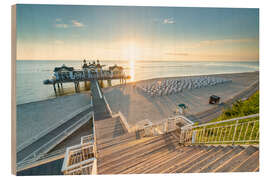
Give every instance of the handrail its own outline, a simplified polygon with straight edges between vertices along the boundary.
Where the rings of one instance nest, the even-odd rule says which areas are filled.
[[[76,172],[81,175],[82,169],[89,167],[89,168],[95,166],[96,168],[96,161],[94,149],[95,144],[91,141],[88,143],[83,143],[72,146],[67,148],[66,151],[65,155],[64,160],[61,171],[65,174],[70,175],[70,174],[74,174],[74,172]],[[93,171],[93,169],[88,170],[90,171],[87,173],[91,174]],[[94,157],[92,156],[89,157],[90,154],[94,155]],[[79,155],[79,160],[78,158]]]
[[[124,125],[127,130],[129,131],[127,132],[131,132],[132,131],[125,117],[121,112],[120,110],[118,113],[118,114],[120,117],[121,121]]]
[[[21,171],[20,170],[42,161],[50,159],[61,155],[64,154],[66,149],[64,148],[57,150],[51,153],[43,153],[44,155],[40,154],[42,155],[39,157],[34,157],[30,159],[28,159],[24,161],[20,162],[16,164],[17,170],[17,171]]]
[[[186,126],[181,128],[180,139],[180,144],[217,144],[230,143],[228,144],[241,143],[243,144],[248,143],[259,143],[259,119],[252,119],[248,121],[239,121],[242,120],[257,117],[259,117],[259,114],[254,114],[248,116],[240,117],[227,120],[209,123],[193,126]],[[235,123],[229,123],[233,121]]]
[[[103,95],[104,100],[107,107],[109,111],[111,116],[113,115],[112,111],[109,105],[105,96]]]
[[[234,118],[227,120],[220,121],[208,123],[203,124],[194,126],[190,125],[192,124],[182,127],[182,129],[188,128],[188,127],[192,126],[192,128],[195,128],[207,126],[216,125],[218,124],[230,122],[238,120],[246,119],[250,118],[257,117],[260,115],[258,114],[252,114],[254,115],[249,115],[247,116]]]
[[[146,136],[150,135],[151,136],[160,134],[164,134],[164,133],[172,131],[176,129],[177,129],[177,123],[179,123],[181,121],[190,125],[194,124],[193,122],[184,116],[182,115],[176,115],[178,116],[171,117],[167,119],[165,119],[156,123],[152,123],[146,126],[142,127],[136,127],[134,128],[136,132],[137,131],[143,129]]]

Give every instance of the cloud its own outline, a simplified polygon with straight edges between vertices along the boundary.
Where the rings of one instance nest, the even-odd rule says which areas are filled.
[[[64,23],[61,18],[56,18],[55,21],[55,27],[58,28],[67,28],[72,26],[73,27],[83,27],[86,26],[82,23],[76,20],[71,20],[71,22],[69,23]]]
[[[68,28],[69,27],[68,24],[55,24],[55,27],[60,28]]]
[[[169,17],[171,18],[167,18],[163,20],[163,24],[174,24],[175,22],[173,18],[174,17]]]
[[[76,20],[73,20],[71,21],[73,26],[76,27],[84,27],[84,24]]]

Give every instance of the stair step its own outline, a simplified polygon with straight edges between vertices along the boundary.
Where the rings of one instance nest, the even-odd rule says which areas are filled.
[[[198,147],[194,146],[191,150],[181,154],[177,155],[171,159],[168,159],[162,162],[156,166],[154,166],[142,173],[159,173],[165,169],[169,167],[170,167],[174,166],[177,162],[181,162],[186,161],[193,157],[193,155],[195,155],[202,152],[206,150],[206,148]]]
[[[156,137],[155,137],[152,137],[148,138],[143,138],[138,140],[130,141],[126,143],[123,143],[119,145],[117,145],[107,149],[101,150],[100,153],[102,155],[102,159],[104,160],[116,157],[118,157],[123,154],[127,153],[137,148],[139,148],[143,147],[148,144],[155,143],[153,142],[157,142],[161,139]]]
[[[164,142],[160,141],[156,143],[152,143],[148,145],[143,147],[144,148],[135,149],[135,150],[128,153],[129,154],[123,154],[125,155],[109,163],[105,162],[107,163],[100,166],[101,168],[102,166],[102,172],[107,173],[109,173],[113,171],[114,170],[119,169],[119,166],[122,164],[127,162],[128,163],[134,161],[138,158],[145,156],[146,156],[152,152],[156,150],[158,150],[163,146],[167,146]],[[170,143],[173,144],[177,142],[175,141],[173,142]]]
[[[156,157],[162,157],[162,154],[166,154],[166,152],[169,152],[170,147],[174,146],[174,150],[170,150],[173,152],[178,147],[179,149],[178,142],[174,142],[167,145],[165,145],[165,144],[157,148],[153,148],[152,150],[145,154],[142,154],[138,156],[135,158],[131,158],[126,161],[125,161],[113,168],[106,172],[106,173],[110,173],[117,174],[122,173],[122,172],[131,168],[137,165],[139,165],[143,163],[143,165],[145,164],[145,160],[150,158],[153,159]]]
[[[219,167],[213,171],[217,172],[231,172],[233,168],[237,167],[240,164],[244,161],[251,155],[259,149],[253,146],[250,146],[246,148],[239,153],[237,154],[226,162],[220,167]]]
[[[216,147],[214,146],[210,146],[207,150],[202,152],[193,158],[188,161],[185,162],[187,163],[180,163],[177,168],[176,168],[172,171],[169,173],[181,173],[183,172],[190,167],[196,164],[196,163],[205,159],[210,155],[215,153],[219,151],[221,148],[220,146]]]
[[[205,159],[201,161],[196,162],[196,164],[190,167],[184,171],[182,172],[189,173],[196,172],[203,168],[203,167],[217,159],[221,156],[225,154],[231,150],[233,148],[229,146],[230,147],[223,147],[215,153],[211,154]]]
[[[125,134],[116,138],[112,138],[108,140],[109,141],[102,143],[98,143],[97,141],[97,146],[99,150],[104,150],[111,147],[115,146],[119,146],[120,144],[127,143],[127,142],[136,140],[136,135],[132,133],[133,134]]]
[[[119,162],[119,160],[123,159],[123,160],[128,158],[128,157],[137,155],[141,153],[145,153],[147,149],[148,151],[151,150],[153,148],[160,146],[166,142],[164,139],[160,138],[154,138],[142,143],[132,146],[129,147],[120,151],[115,151],[117,152],[108,155],[103,158],[100,158],[101,162],[106,162],[106,164],[101,164],[102,167],[104,167],[108,166],[113,163]],[[123,146],[126,144],[122,145]]]
[[[160,164],[160,162],[164,161],[164,160],[172,158],[170,157],[174,157],[178,154],[183,153],[189,149],[190,151],[190,147],[186,147],[176,146],[176,150],[172,151],[173,150],[166,149],[160,153],[156,153],[152,156],[147,157],[144,159],[142,159],[141,163],[133,166],[125,170],[120,172],[120,173],[127,174],[136,174],[141,172],[144,171],[150,167],[157,165],[155,164]]]
[[[232,147],[232,149],[228,152],[222,156],[206,166],[202,168],[199,172],[204,173],[209,172],[213,172],[213,170],[220,166],[225,162],[230,159],[235,155],[242,151],[244,148],[240,146],[235,146],[237,147]]]
[[[191,153],[199,150],[191,147],[181,147],[180,145],[178,150],[174,152],[170,152],[161,157],[157,157],[154,159],[150,159],[144,164],[138,167],[135,167],[131,172],[131,173],[136,174],[140,174],[147,173],[147,172],[151,173],[151,169],[152,170],[160,166],[164,163],[168,162],[172,159],[174,159],[180,156],[183,156],[183,154],[187,155],[187,153]]]
[[[252,172],[256,171],[259,167],[259,151],[257,151],[254,153],[245,161],[239,166],[232,171],[234,172]]]

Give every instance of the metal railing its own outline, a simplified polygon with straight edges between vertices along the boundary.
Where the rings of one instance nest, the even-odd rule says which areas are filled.
[[[93,174],[97,174],[97,162],[96,155],[97,157],[96,141],[95,128],[94,113],[92,117],[93,125],[93,134],[81,137],[81,143],[77,145],[67,148],[66,151],[64,160],[61,171],[66,175],[74,175]]]
[[[180,139],[180,144],[255,144],[259,143],[259,114],[252,115],[221,121],[192,126],[193,125],[188,125],[181,128]]]
[[[63,164],[62,168],[62,172],[66,175],[81,174],[90,174],[92,173],[92,169],[95,158],[93,147],[93,142],[88,142],[90,143],[86,143],[77,145],[67,148]]]
[[[76,164],[69,169],[64,172],[65,175],[85,175],[94,174],[94,172],[93,172],[95,168],[94,167],[96,159],[97,158],[94,158],[90,159],[82,163],[78,164]]]
[[[54,158],[61,156],[65,154],[65,150],[67,149],[63,148],[58,150],[57,150],[50,153],[43,153],[39,155],[41,156],[36,157],[20,162],[16,164],[17,170],[18,171],[20,171],[29,167],[33,165],[38,164],[47,160],[48,161],[52,159],[56,159]]]
[[[93,134],[89,134],[91,135],[82,136],[81,139],[81,144],[86,144],[90,142],[92,142],[93,144],[94,138]]]
[[[178,115],[180,116],[176,116],[166,119],[154,124],[155,123],[147,123],[147,125],[140,127],[138,126],[134,128],[136,132],[142,130],[145,137],[146,136],[153,136],[163,134],[177,129],[182,126],[188,126],[193,124],[193,122],[189,120],[189,119],[182,115]]]

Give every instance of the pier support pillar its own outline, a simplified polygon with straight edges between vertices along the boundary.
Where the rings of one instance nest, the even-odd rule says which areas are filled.
[[[53,83],[53,87],[54,89],[55,95],[57,95],[56,86],[55,88],[55,83]]]
[[[80,85],[78,80],[77,84],[78,92],[80,92]]]
[[[64,84],[60,83],[62,92],[64,93],[63,85]]]
[[[77,82],[74,82],[75,91],[77,94],[78,91]]]
[[[99,84],[102,89],[104,87],[103,80],[99,80]]]
[[[107,82],[108,86],[112,86],[111,80],[107,80]]]

